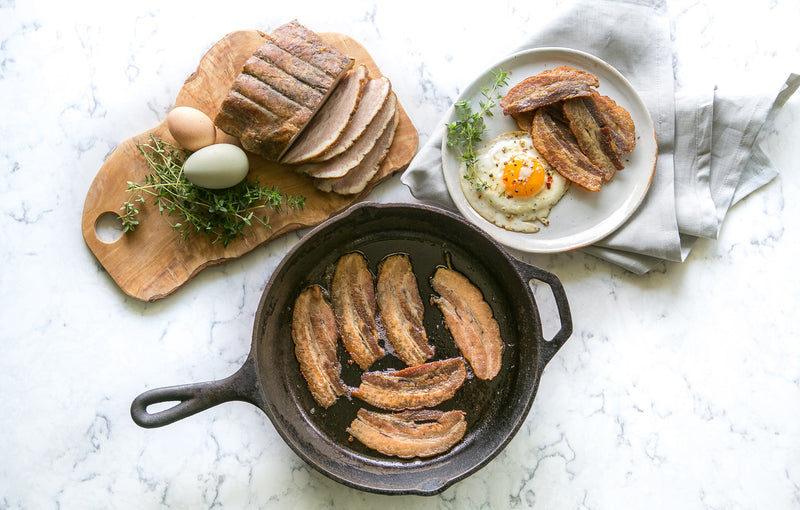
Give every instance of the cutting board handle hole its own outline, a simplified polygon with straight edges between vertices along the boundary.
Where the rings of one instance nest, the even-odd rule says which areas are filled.
[[[113,212],[105,212],[98,217],[95,223],[95,232],[97,237],[101,242],[108,243],[112,243],[117,241],[122,236],[123,232],[122,220],[118,214]]]

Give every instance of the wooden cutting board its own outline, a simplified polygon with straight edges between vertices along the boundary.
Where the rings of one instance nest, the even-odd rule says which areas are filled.
[[[152,134],[174,143],[164,121],[150,130],[123,142],[111,153],[98,172],[87,194],[82,217],[82,230],[85,242],[112,278],[126,294],[143,301],[153,301],[169,296],[205,268],[235,259],[290,231],[316,225],[364,199],[377,184],[407,167],[418,149],[418,133],[399,102],[400,118],[393,144],[377,175],[360,194],[347,196],[321,192],[314,188],[311,178],[297,173],[287,166],[269,162],[249,153],[250,167],[249,179],[257,179],[261,185],[276,185],[285,194],[303,194],[306,198],[306,207],[300,210],[269,213],[271,231],[255,226],[247,230],[246,236],[232,241],[226,248],[220,243],[213,244],[205,235],[195,236],[188,241],[182,242],[150,200],[139,208],[139,225],[134,232],[124,234],[113,242],[104,242],[98,235],[97,224],[99,219],[109,213],[118,215],[123,204],[129,197],[127,181],[140,182],[150,171],[135,145],[149,139]],[[265,40],[262,32],[251,30],[230,33],[218,42],[203,56],[196,70],[185,82],[176,99],[175,106],[191,106],[206,112],[213,120],[245,61]],[[363,46],[346,35],[335,33],[322,33],[321,38],[355,60],[355,65],[366,64],[373,79],[383,75]]]

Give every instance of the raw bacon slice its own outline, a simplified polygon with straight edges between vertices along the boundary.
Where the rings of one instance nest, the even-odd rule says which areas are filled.
[[[385,353],[378,343],[379,334],[376,320],[377,308],[373,277],[362,254],[354,252],[342,256],[337,263],[331,285],[331,299],[338,327],[343,343],[354,361],[365,371],[370,365]]]
[[[480,290],[464,275],[454,270],[444,267],[438,267],[431,279],[432,289],[440,295],[432,297],[431,301],[439,307],[445,319],[445,323],[460,351],[470,364],[476,377],[486,380],[491,379],[498,374],[501,366],[503,346],[498,323],[493,316],[491,308],[484,298]]]
[[[411,261],[407,254],[400,253],[386,257],[380,265],[377,283],[377,299],[380,316],[388,340],[401,360],[410,366],[420,365],[433,356],[435,350],[429,345],[423,322],[424,306],[420,296],[417,281],[412,269]]]
[[[594,75],[565,66],[560,66],[554,69],[543,72],[525,79],[511,89],[500,102],[501,107],[506,115],[532,110],[574,97],[582,97],[589,96],[593,87],[599,87],[599,81]]]
[[[551,165],[564,177],[590,191],[600,191],[602,183],[602,172],[581,150],[574,136],[566,124],[556,120],[548,108],[543,108],[536,111],[531,128],[531,134],[534,146]]]
[[[401,413],[385,414],[360,409],[347,431],[366,446],[383,454],[402,458],[429,457],[446,452],[462,439],[466,431],[465,412],[458,410],[447,411],[429,410],[405,411]]]
[[[312,285],[301,292],[294,304],[292,322],[292,337],[295,344],[295,353],[302,374],[306,380],[310,391],[315,400],[324,408],[330,407],[338,397],[347,393],[340,376],[340,366],[336,355],[337,343],[339,337],[334,314],[324,295],[321,286]]]
[[[362,375],[361,384],[352,394],[367,403],[385,410],[397,411],[435,406],[453,397],[466,380],[466,366],[463,360],[459,358],[431,362],[394,372],[369,372]]]

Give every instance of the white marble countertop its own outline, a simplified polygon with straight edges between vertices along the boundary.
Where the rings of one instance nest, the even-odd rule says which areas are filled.
[[[148,388],[224,378],[239,368],[249,351],[253,318],[264,284],[284,254],[305,232],[292,233],[234,262],[206,270],[170,298],[148,304],[126,297],[106,274],[81,238],[80,222],[85,193],[105,158],[117,144],[163,120],[184,80],[208,48],[230,31],[252,28],[268,30],[295,17],[314,30],[344,32],[363,44],[387,76],[425,143],[435,123],[474,74],[514,46],[558,2],[373,2],[229,2],[204,8],[197,2],[141,1],[123,5],[111,2],[0,2],[0,158],[0,228],[4,238],[0,254],[0,509],[177,508],[354,508],[739,509],[800,507],[800,330],[796,319],[800,282],[797,270],[800,179],[800,96],[790,100],[777,119],[766,145],[782,175],[731,209],[718,240],[700,240],[685,263],[667,263],[645,276],[637,276],[580,252],[536,257],[532,261],[558,275],[569,294],[575,333],[545,369],[533,408],[519,433],[495,461],[437,496],[377,496],[348,488],[312,470],[286,446],[262,411],[246,403],[227,403],[157,430],[137,427],[128,415],[132,398]],[[675,44],[683,56],[676,69],[677,79],[699,73],[712,82],[742,80],[757,87],[764,77],[798,72],[800,3],[796,0],[755,0],[740,8],[724,0],[670,2]],[[381,201],[414,201],[397,177],[381,185],[369,198]]]

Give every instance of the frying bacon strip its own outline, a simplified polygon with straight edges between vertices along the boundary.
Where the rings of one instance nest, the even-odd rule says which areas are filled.
[[[431,302],[437,304],[444,316],[446,325],[460,351],[470,364],[477,378],[486,380],[491,379],[498,374],[501,366],[503,345],[498,324],[494,317],[490,306],[484,299],[480,290],[464,275],[454,270],[444,267],[438,267],[431,280],[432,289],[440,295],[431,298]]]
[[[451,398],[466,380],[466,366],[463,360],[459,358],[431,362],[394,372],[369,372],[363,374],[358,389],[351,393],[367,403],[383,409],[395,411],[433,407]]]
[[[376,321],[377,307],[373,277],[362,254],[353,252],[342,256],[337,263],[331,285],[331,299],[339,331],[345,347],[359,367],[364,370],[385,353],[378,343],[378,329]]]
[[[597,191],[601,189],[602,181],[602,172],[581,150],[574,136],[565,123],[556,120],[559,112],[546,108],[536,110],[531,128],[531,135],[535,149],[563,176],[590,191]]]
[[[427,335],[423,324],[424,306],[420,296],[417,281],[413,272],[409,256],[402,253],[387,256],[380,265],[377,283],[377,300],[380,317],[388,340],[401,360],[410,366],[420,365],[433,356],[434,350],[428,343]]]
[[[565,66],[560,66],[554,69],[543,72],[525,79],[510,89],[500,103],[505,115],[508,115],[528,111],[555,103],[569,98],[589,96],[593,87],[599,87],[599,81],[594,75]]]
[[[402,458],[429,457],[446,452],[462,439],[466,431],[465,413],[458,410],[449,411],[427,410],[405,411],[401,413],[385,414],[360,409],[347,431],[366,446],[383,454]]]
[[[346,393],[346,389],[340,377],[340,367],[336,354],[338,332],[333,311],[328,303],[320,286],[312,285],[301,292],[294,302],[292,321],[292,337],[295,344],[295,355],[300,365],[301,372],[307,382],[310,391],[315,400],[324,408],[330,407],[338,397]]]

